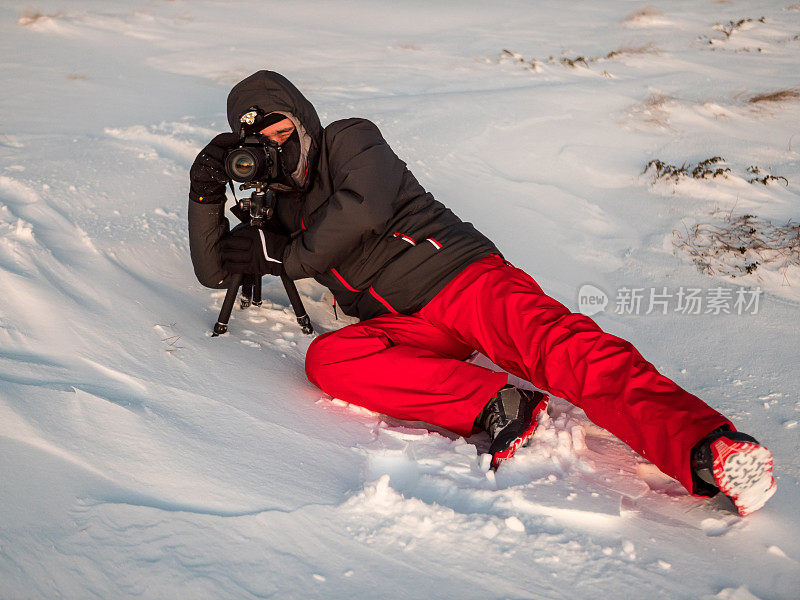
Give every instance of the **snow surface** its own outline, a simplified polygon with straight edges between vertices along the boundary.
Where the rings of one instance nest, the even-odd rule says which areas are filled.
[[[798,87],[800,4],[784,1],[375,2],[27,1],[8,0],[0,5],[0,115],[0,598],[644,598],[787,599],[800,597],[800,455],[798,451],[800,306],[798,267],[761,268],[743,278],[708,277],[673,248],[674,231],[747,213],[777,224],[800,218],[800,101],[748,103],[751,96]],[[324,123],[350,116],[370,117],[428,190],[495,240],[511,261],[531,273],[549,293],[576,310],[579,286],[661,288],[760,285],[766,292],[756,315],[596,315],[601,327],[630,340],[666,374],[730,416],[738,426],[768,443],[776,458],[777,493],[762,511],[741,520],[725,499],[697,500],[559,398],[530,445],[495,473],[488,472],[485,434],[465,440],[418,423],[403,423],[324,397],[304,378],[303,357],[309,342],[295,324],[280,284],[269,283],[264,308],[235,313],[227,337],[208,337],[223,295],[198,285],[190,268],[185,217],[188,169],[198,149],[225,126],[224,103],[230,85],[261,67],[285,73],[316,105]],[[653,158],[678,165],[724,156],[730,177],[653,183],[643,168]],[[306,280],[298,285],[319,332],[337,328],[325,290]],[[747,166],[788,179],[765,186],[747,183]],[[749,18],[727,36],[726,24]]]

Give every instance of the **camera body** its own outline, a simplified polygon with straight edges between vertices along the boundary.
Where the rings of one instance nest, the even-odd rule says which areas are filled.
[[[244,183],[260,182],[266,184],[278,178],[280,166],[279,154],[280,149],[277,143],[268,140],[257,134],[250,134],[242,137],[237,145],[226,152],[224,163],[226,173],[231,180]]]

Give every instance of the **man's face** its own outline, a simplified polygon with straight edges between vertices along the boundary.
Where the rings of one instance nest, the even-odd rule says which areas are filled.
[[[295,129],[294,125],[290,119],[286,118],[261,130],[259,133],[263,136],[279,145],[281,145],[288,139]]]

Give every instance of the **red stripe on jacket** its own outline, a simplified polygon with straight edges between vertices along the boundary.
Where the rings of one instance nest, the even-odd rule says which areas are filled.
[[[440,250],[442,248],[442,244],[436,240],[432,238],[427,238],[427,241],[431,242],[437,250]]]
[[[331,271],[344,287],[350,291],[357,292],[363,291],[356,289],[349,284],[345,280],[336,269],[332,268]]]
[[[397,314],[397,311],[381,296],[376,292],[371,285],[368,291],[371,295],[378,301],[388,310],[392,313]]]
[[[398,231],[394,231],[396,232],[392,235],[395,237],[400,237],[400,238],[414,246],[416,246],[417,242],[411,237]]]

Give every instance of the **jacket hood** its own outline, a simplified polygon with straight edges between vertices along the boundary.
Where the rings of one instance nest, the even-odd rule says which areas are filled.
[[[259,107],[265,114],[276,113],[281,114],[292,120],[298,134],[300,143],[300,155],[296,168],[290,175],[297,189],[303,190],[308,187],[318,157],[322,139],[322,128],[317,113],[313,106],[290,81],[278,73],[266,70],[260,70],[235,85],[229,93],[227,101],[227,116],[232,132],[239,134],[242,126],[240,120],[241,116],[253,107]],[[292,189],[280,184],[272,184],[272,188],[287,190]]]

